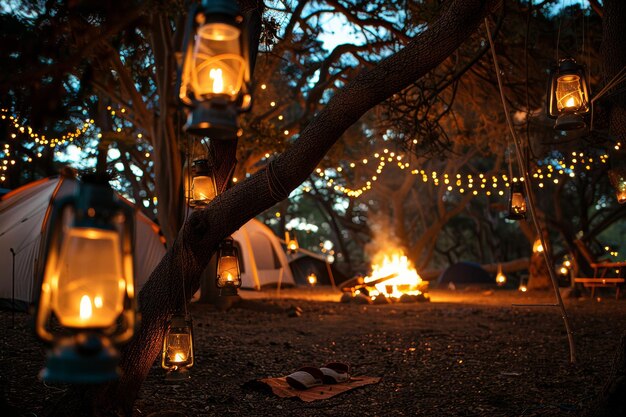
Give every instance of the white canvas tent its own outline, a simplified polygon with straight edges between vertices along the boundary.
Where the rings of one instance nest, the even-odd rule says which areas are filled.
[[[232,235],[239,248],[241,257],[241,264],[242,288],[254,289],[258,290],[264,286],[269,285],[294,286],[295,282],[285,253],[277,236],[265,224],[253,218]]]
[[[53,198],[60,198],[75,192],[77,181],[61,177],[55,177],[40,180],[30,183],[3,196],[0,202],[0,273],[0,301],[11,302],[13,295],[19,306],[26,306],[33,301],[36,293],[36,276],[43,252],[43,236],[45,232]],[[159,233],[159,227],[139,211],[135,209],[135,286],[139,292],[153,270],[165,254],[164,240]],[[13,277],[13,265],[16,271]],[[122,200],[131,205],[130,201]]]

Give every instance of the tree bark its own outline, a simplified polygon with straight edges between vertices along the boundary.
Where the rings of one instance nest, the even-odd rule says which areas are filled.
[[[180,232],[140,293],[139,301],[142,318],[141,325],[133,340],[122,350],[121,364],[123,375],[118,383],[110,385],[100,397],[101,413],[115,409],[129,415],[142,383],[160,352],[166,324],[170,314],[181,309],[185,301],[181,295],[181,283],[185,288],[185,292],[189,297],[198,288],[199,278],[220,242],[250,219],[288,196],[291,191],[307,178],[333,144],[339,139],[343,132],[371,108],[425,75],[452,54],[477,28],[485,16],[499,6],[500,0],[458,0],[453,2],[437,20],[402,49],[368,71],[363,71],[333,97],[301,133],[299,139],[265,168],[219,195],[203,210],[193,212],[184,223]],[[165,152],[178,152],[167,130],[162,126],[156,137],[162,139],[161,155]],[[175,169],[180,168],[166,162],[162,168]],[[161,210],[172,202],[160,201]],[[172,190],[170,197],[175,198],[176,190]],[[169,175],[181,175],[180,170]]]
[[[626,3],[622,0],[604,0],[602,11],[603,35],[601,50],[605,82],[609,81],[614,75],[626,65],[626,32],[623,25],[626,20]],[[621,416],[626,415],[626,334],[624,334],[619,345],[616,350],[615,357],[612,368],[603,389],[600,394],[584,414],[587,417],[612,416]],[[622,92],[609,99],[609,135],[622,143],[622,148],[619,152],[615,152],[612,157],[617,164],[624,164],[625,160],[624,149],[626,145],[626,93]]]

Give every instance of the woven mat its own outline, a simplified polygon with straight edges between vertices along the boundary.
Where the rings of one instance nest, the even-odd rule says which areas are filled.
[[[379,377],[357,376],[359,377],[353,377],[347,382],[329,385],[322,385],[310,388],[306,390],[296,390],[288,385],[285,377],[260,379],[259,381],[268,385],[272,390],[274,394],[282,398],[293,397],[297,397],[306,402],[313,402],[311,401],[326,399],[350,390],[367,385],[378,383],[381,378]]]

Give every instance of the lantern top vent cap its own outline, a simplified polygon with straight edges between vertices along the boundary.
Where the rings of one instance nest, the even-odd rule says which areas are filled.
[[[581,69],[581,65],[577,63],[575,59],[570,57],[565,57],[567,58],[564,58],[559,61],[558,70],[559,73],[577,72]]]
[[[211,15],[222,15],[234,18],[238,21],[240,21],[241,17],[239,6],[236,0],[202,0],[200,9],[203,14],[205,14],[205,17],[213,20]]]

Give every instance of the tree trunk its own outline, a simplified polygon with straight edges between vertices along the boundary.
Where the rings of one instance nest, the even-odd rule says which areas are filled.
[[[614,75],[626,65],[626,32],[623,27],[626,20],[626,3],[622,0],[605,0],[602,7],[603,27],[603,37],[601,50],[605,81],[609,81]],[[586,410],[585,417],[614,416],[626,416],[626,332],[622,337],[621,342],[617,348],[612,368],[602,391],[594,403]],[[609,136],[622,143],[622,148],[619,152],[615,152],[612,157],[618,164],[624,164],[625,160],[624,149],[626,145],[626,93],[621,92],[610,99],[609,125]]]
[[[363,71],[351,82],[330,99],[327,105],[301,133],[299,139],[265,168],[227,190],[212,201],[206,209],[191,213],[180,232],[140,293],[139,300],[142,317],[141,325],[133,340],[122,350],[121,367],[124,375],[117,383],[110,385],[100,397],[99,413],[104,414],[113,408],[129,415],[142,383],[160,352],[166,324],[171,313],[181,309],[184,302],[178,290],[184,282],[186,295],[193,294],[198,287],[200,277],[220,242],[250,219],[288,196],[289,192],[306,179],[343,132],[371,108],[425,75],[453,53],[477,28],[485,16],[501,3],[497,0],[456,0],[448,7],[438,20],[421,33],[404,48],[386,59],[369,71]],[[168,150],[177,152],[173,142],[164,139],[161,153]],[[180,168],[164,163],[163,168],[179,169],[178,173],[168,173],[180,175]],[[160,202],[161,210],[169,206],[167,201]],[[66,415],[78,415],[71,410],[67,410]]]

